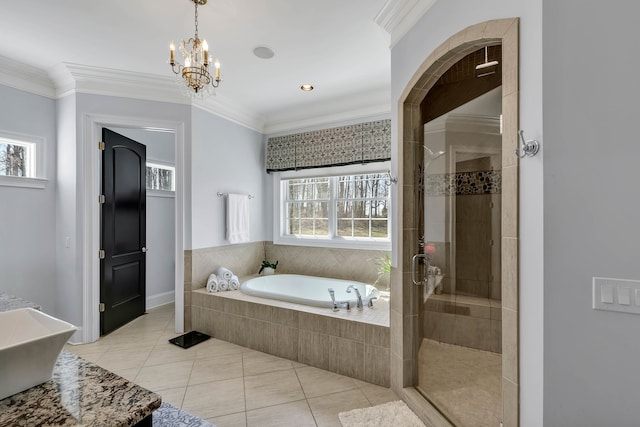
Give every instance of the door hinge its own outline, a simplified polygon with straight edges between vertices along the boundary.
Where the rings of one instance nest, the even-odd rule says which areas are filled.
[[[105,195],[99,195],[98,200],[99,198],[98,202],[101,204],[104,204],[105,202]]]
[[[103,303],[99,303],[99,312],[105,312],[105,304]]]
[[[105,142],[101,141],[99,141],[98,145],[98,149],[102,151],[106,150],[105,149]]]
[[[489,246],[494,246],[494,240],[490,239],[492,240],[489,240]]]
[[[102,250],[99,250],[99,259],[104,259],[106,255],[104,250],[100,249]]]

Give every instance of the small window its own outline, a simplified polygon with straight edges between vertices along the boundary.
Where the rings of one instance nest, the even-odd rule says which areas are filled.
[[[44,138],[16,134],[0,131],[0,185],[40,188],[44,188],[46,180],[44,178]]]
[[[146,163],[146,188],[150,190],[168,191],[175,192],[175,167],[171,166],[163,165],[152,163]]]

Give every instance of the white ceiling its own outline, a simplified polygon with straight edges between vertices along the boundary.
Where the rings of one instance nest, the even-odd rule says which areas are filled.
[[[228,100],[252,114],[262,117],[266,123],[301,122],[315,116],[354,111],[377,113],[390,111],[390,35],[373,20],[388,2],[383,0],[208,0],[208,4],[199,7],[199,37],[207,40],[213,55],[221,61],[223,82],[217,90],[216,101],[222,103]],[[174,76],[168,64],[169,42],[194,36],[194,3],[190,0],[29,0],[0,0],[0,55],[46,70],[51,70],[62,63],[78,64],[164,76]],[[251,51],[258,45],[267,45],[275,51],[275,56],[268,60],[256,58]],[[314,84],[314,92],[302,92],[299,88],[302,83]]]

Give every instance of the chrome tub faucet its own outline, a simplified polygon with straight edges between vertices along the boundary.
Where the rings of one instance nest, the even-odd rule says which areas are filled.
[[[356,306],[358,310],[363,310],[363,303],[361,295],[359,291],[355,285],[349,285],[346,290],[347,293],[351,293],[351,290],[354,290],[356,294],[357,298],[357,304]]]

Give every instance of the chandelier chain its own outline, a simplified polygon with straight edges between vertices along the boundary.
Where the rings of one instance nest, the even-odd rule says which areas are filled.
[[[195,7],[195,39],[198,39],[198,0],[194,1]]]

